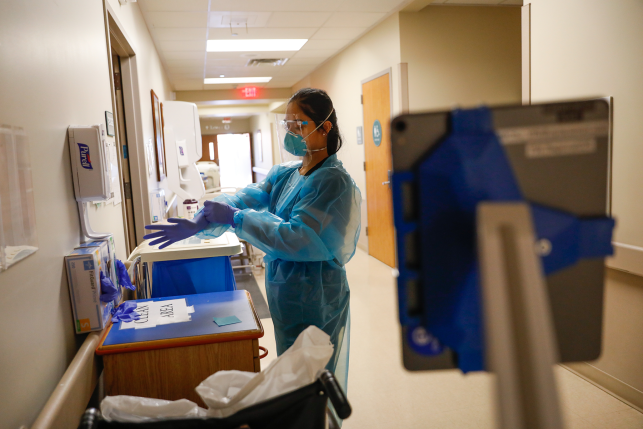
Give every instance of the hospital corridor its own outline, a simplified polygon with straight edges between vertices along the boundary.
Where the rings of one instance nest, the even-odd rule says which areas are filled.
[[[643,429],[643,205],[640,193],[643,127],[643,3],[639,0],[297,0],[27,0],[19,2],[0,0],[0,295],[0,429],[291,429]]]

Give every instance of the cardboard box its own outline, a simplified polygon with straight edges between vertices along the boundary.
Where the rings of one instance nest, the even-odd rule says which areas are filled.
[[[110,319],[114,303],[104,303],[100,301],[100,269],[107,270],[100,247],[85,247],[76,249],[65,257],[65,261],[76,332],[77,334],[100,330],[106,327]]]
[[[118,287],[120,287],[116,273],[116,265],[115,246],[113,236],[110,235],[108,238],[81,244],[78,248],[83,248],[96,247],[100,248],[102,263],[103,261],[103,267],[107,267],[103,271],[105,275],[109,276],[113,283]]]

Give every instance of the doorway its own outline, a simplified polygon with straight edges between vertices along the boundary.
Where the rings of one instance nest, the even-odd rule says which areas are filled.
[[[392,160],[390,146],[391,88],[391,74],[390,69],[381,73],[362,81],[362,95],[364,126],[365,163],[367,202],[367,214],[368,224],[367,231],[369,243],[369,254],[389,266],[395,267],[395,238],[393,218],[392,197],[390,178],[392,167]]]
[[[221,186],[223,188],[241,188],[245,187],[253,182],[251,148],[250,133],[242,134],[221,134],[217,135],[217,145]]]
[[[131,188],[131,176],[129,158],[128,156],[129,150],[127,139],[126,123],[125,119],[121,72],[120,65],[120,56],[112,49],[112,76],[115,95],[115,134],[120,161],[120,175],[121,187],[123,190],[123,211],[125,230],[125,234],[127,238],[126,248],[128,253],[137,246],[136,235],[136,227],[135,222]]]

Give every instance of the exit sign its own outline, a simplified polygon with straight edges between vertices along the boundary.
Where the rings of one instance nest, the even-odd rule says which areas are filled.
[[[258,91],[257,87],[246,87],[241,89],[241,93],[244,98],[256,98],[258,93]]]

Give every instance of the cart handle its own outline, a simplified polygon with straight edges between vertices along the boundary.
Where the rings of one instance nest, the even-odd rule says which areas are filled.
[[[259,349],[264,352],[264,353],[259,356],[259,359],[263,359],[264,358],[268,355],[268,351],[265,347],[259,346],[258,347]]]
[[[319,376],[319,378],[330,399],[337,414],[342,419],[346,419],[351,415],[352,409],[343,391],[332,372],[328,370],[324,370]]]

